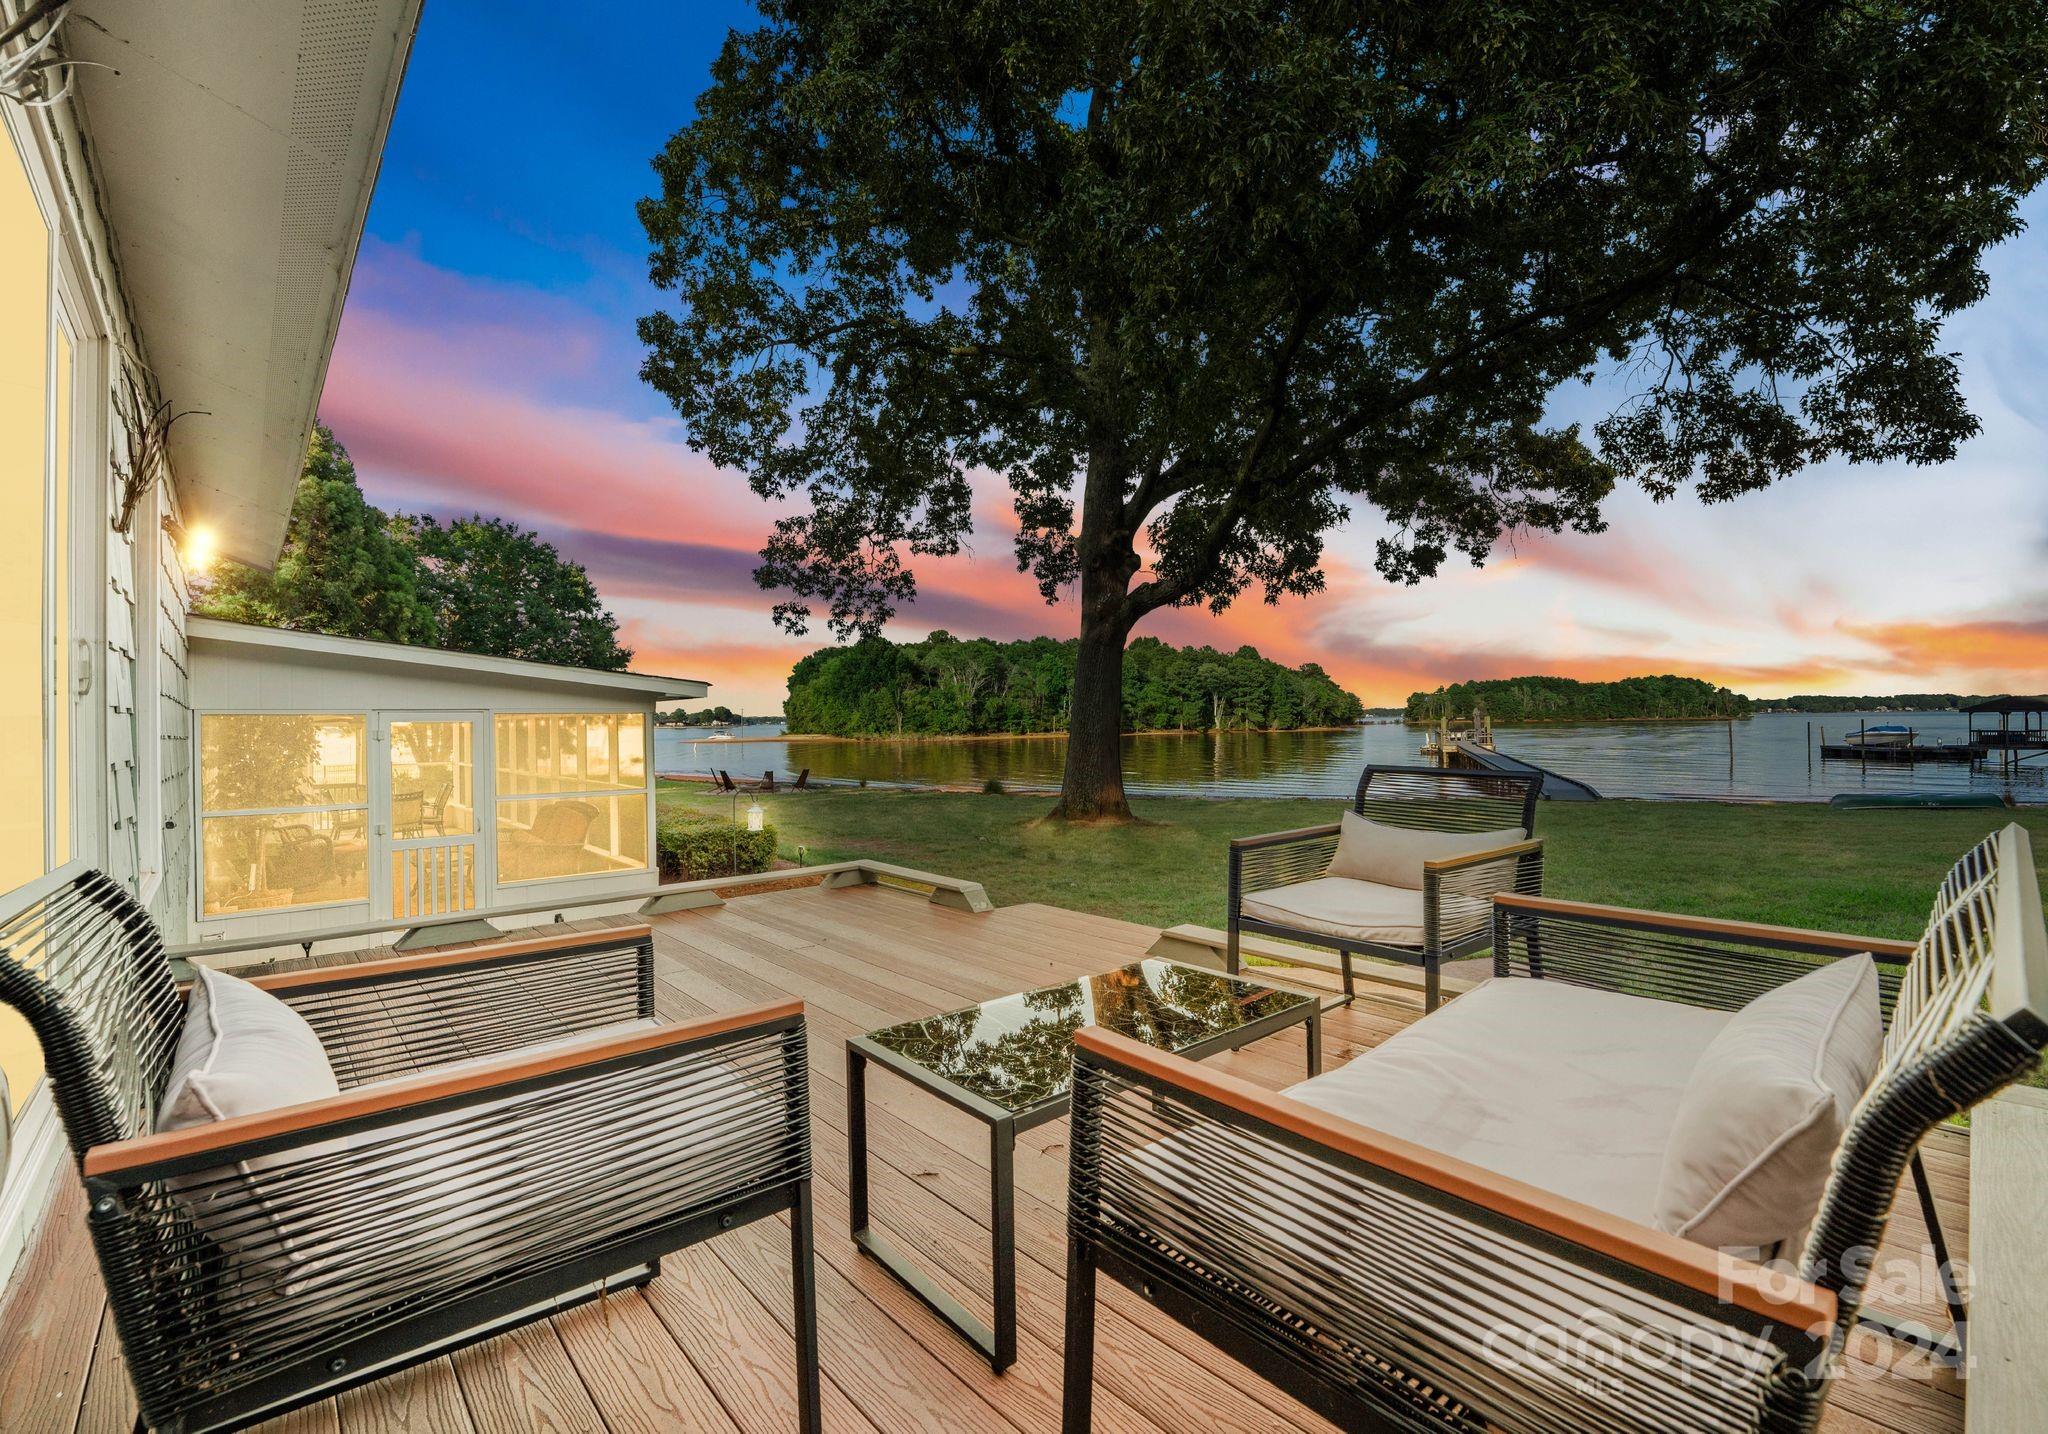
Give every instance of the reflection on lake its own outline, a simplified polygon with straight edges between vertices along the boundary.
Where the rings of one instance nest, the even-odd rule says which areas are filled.
[[[2048,803],[2048,754],[2010,769],[1960,763],[1893,764],[1821,759],[1819,741],[1837,742],[1860,723],[1910,725],[1922,744],[1961,742],[1968,720],[1962,713],[1889,713],[1767,714],[1735,722],[1593,723],[1496,728],[1501,751],[1588,783],[1606,796],[1823,800],[1837,791],[1996,791],[2024,803]],[[813,780],[976,788],[993,779],[1011,790],[1052,789],[1059,784],[1065,743],[1060,737],[834,741],[784,737],[770,724],[750,725],[746,734],[771,740],[711,741],[702,729],[657,728],[657,768],[664,773],[703,775],[722,768],[737,778],[755,778],[772,769],[780,782],[809,767]],[[1137,793],[1215,796],[1349,796],[1364,764],[1418,763],[1423,731],[1386,723],[1330,732],[1253,732],[1150,734],[1124,738],[1126,784]]]

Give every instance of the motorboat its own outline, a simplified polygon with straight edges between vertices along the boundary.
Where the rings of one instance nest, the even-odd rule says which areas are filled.
[[[1861,727],[1843,734],[1842,741],[1844,745],[1868,749],[1908,747],[1913,744],[1915,733],[1911,727],[1894,724],[1885,724]]]

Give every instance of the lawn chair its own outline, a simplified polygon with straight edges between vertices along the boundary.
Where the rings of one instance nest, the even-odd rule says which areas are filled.
[[[772,769],[765,772],[759,784],[758,790],[771,793],[776,791],[777,787],[774,777],[774,773]]]
[[[312,1025],[342,1091],[336,1096],[157,1133],[156,1121],[185,1023],[185,1002],[151,917],[112,879],[94,872],[71,880],[41,879],[11,896],[0,922],[0,998],[26,1016],[40,1042],[61,1120],[84,1177],[90,1230],[144,1423],[181,1432],[241,1427],[656,1276],[662,1256],[737,1225],[790,1212],[800,1422],[815,1430],[819,1411],[804,1014],[798,1001],[673,1025],[655,1025],[651,933],[639,925],[256,978]]]
[[[2034,1069],[2048,1040],[2048,939],[2027,832],[2015,824],[1985,839],[1949,873],[1918,945],[1509,895],[1494,900],[1494,979],[1341,1069],[1279,1094],[1094,1028],[1077,1034],[1072,1112],[1065,1429],[1089,1427],[1096,1277],[1103,1272],[1342,1426],[1563,1431],[1630,1428],[1812,1430],[1849,1336],[1860,1323],[1961,1365],[1965,1317],[1917,1150],[1927,1133]],[[1836,1144],[1803,1238],[1787,1242],[1776,1270],[1452,1155],[1464,1132],[1441,1126],[1404,1139],[1330,1112],[1330,1086],[1408,1042],[1381,1074],[1425,1051],[1430,1076],[1451,1080],[1450,1059],[1482,1075],[1452,1093],[1470,1111],[1517,1100],[1539,1123],[1580,1121],[1604,1105],[1619,1122],[1634,1108],[1614,1072],[1659,1054],[1657,1027],[1734,1025],[1722,1014],[1867,952],[1876,964],[1874,1003],[1883,1027],[1881,1055]],[[1865,1282],[1901,1180],[1910,1170],[1919,1187],[1955,1331],[1939,1337],[1863,1308]],[[1610,1049],[1549,1090],[1512,1073],[1589,1035],[1561,1019],[1459,1056],[1452,1037],[1493,988],[1538,1007],[1626,1006],[1644,1019],[1590,1032]],[[1562,1144],[1541,1128],[1524,1139],[1568,1184],[1600,1151]],[[1409,1112],[1379,1101],[1374,1118],[1399,1131]]]
[[[1248,932],[1338,951],[1345,994],[1354,995],[1353,954],[1377,956],[1424,967],[1426,1010],[1439,1005],[1442,962],[1485,950],[1491,939],[1490,897],[1498,891],[1541,893],[1542,844],[1532,836],[1542,775],[1442,768],[1369,766],[1361,776],[1352,809],[1374,835],[1414,833],[1412,859],[1390,880],[1362,880],[1332,872],[1346,828],[1340,823],[1235,839],[1230,843],[1226,967],[1233,975],[1240,969],[1241,933]],[[1491,836],[1475,847],[1474,836]]]
[[[811,769],[802,768],[791,787],[791,791],[803,791],[808,790],[808,781]]]
[[[722,792],[735,793],[739,790],[734,780],[726,770],[718,769],[715,774],[717,789]]]

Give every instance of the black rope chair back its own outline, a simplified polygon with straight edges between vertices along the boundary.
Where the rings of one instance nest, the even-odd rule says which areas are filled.
[[[181,1025],[183,1006],[156,923],[125,888],[101,872],[91,871],[71,879],[46,878],[15,891],[0,914],[0,999],[24,1015],[41,1045],[57,1108],[76,1158],[82,1161],[88,1148],[150,1133]]]
[[[1369,765],[1361,776],[1354,804],[1355,813],[1383,825],[1440,831],[1486,832],[1520,827],[1527,836],[1534,833],[1536,803],[1542,779],[1540,775],[1467,769]]]

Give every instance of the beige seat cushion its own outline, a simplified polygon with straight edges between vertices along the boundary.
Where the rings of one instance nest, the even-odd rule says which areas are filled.
[[[1727,1022],[1728,1014],[1531,978],[1500,978],[1487,981],[1339,1068],[1291,1088],[1287,1094],[1337,1115],[1645,1224],[1655,1206],[1667,1142],[1695,1063]]]
[[[1421,890],[1332,876],[1241,896],[1240,913],[1271,924],[1323,934],[1339,940],[1420,947],[1424,938],[1424,904]]]
[[[1699,1058],[1676,1114],[1662,1169],[1653,1222],[1659,1228],[1712,1246],[1770,1246],[1804,1231],[1817,1211],[1848,1118],[1881,1061],[1883,1032],[1875,964],[1868,954],[1830,962],[1797,980],[1760,995],[1737,1012]]]
[[[238,977],[202,967],[189,991],[184,1022],[155,1126],[162,1133],[332,1097],[340,1090],[322,1043],[308,1023],[277,997]],[[170,1185],[194,1222],[231,1256],[248,1255],[262,1271],[280,1275],[296,1264],[300,1255],[263,1193],[263,1170],[291,1157],[260,1157],[175,1180]]]
[[[1520,827],[1481,832],[1449,832],[1404,828],[1377,823],[1350,811],[1342,814],[1338,846],[1326,874],[1374,884],[1418,890],[1424,885],[1424,862],[1490,850],[1526,839],[1527,833]]]
[[[1341,941],[1422,949],[1425,940],[1424,895],[1420,889],[1330,876],[1240,896],[1241,914],[1279,926],[1320,934]],[[1485,919],[1491,898],[1447,892],[1440,897],[1440,930],[1458,932],[1476,929]]]

